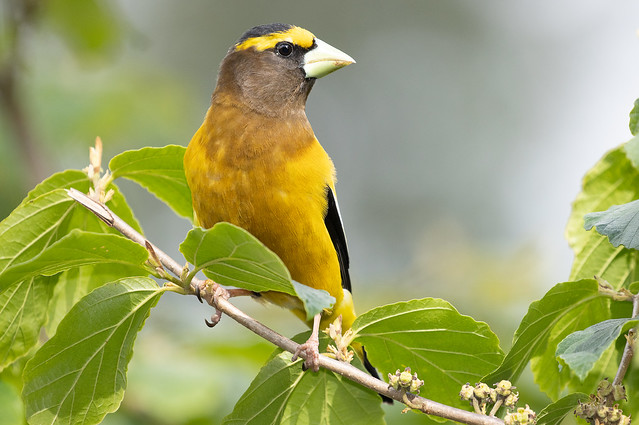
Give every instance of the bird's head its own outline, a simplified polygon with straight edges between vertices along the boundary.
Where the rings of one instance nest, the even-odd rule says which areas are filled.
[[[351,57],[317,38],[310,32],[302,28],[286,24],[271,24],[254,27],[245,32],[229,50],[221,65],[216,89],[213,95],[214,101],[239,102],[257,112],[269,115],[279,115],[304,111],[306,99],[316,79],[355,62]]]

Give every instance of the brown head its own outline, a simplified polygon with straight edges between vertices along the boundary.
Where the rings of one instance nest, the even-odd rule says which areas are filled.
[[[270,24],[255,27],[245,32],[230,50],[221,64],[216,88],[213,94],[213,103],[230,104],[249,108],[258,113],[270,116],[281,116],[304,111],[306,99],[316,79],[354,62],[351,57],[318,39],[310,32],[302,28],[286,24]]]

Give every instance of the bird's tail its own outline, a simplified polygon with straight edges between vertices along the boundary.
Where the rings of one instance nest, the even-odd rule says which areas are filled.
[[[353,346],[361,359],[363,364],[365,368],[372,377],[382,380],[381,379],[377,370],[370,362],[368,359],[365,348],[362,345],[354,343]],[[390,398],[384,395],[380,394],[380,396],[384,402],[389,404],[393,404],[393,399]]]

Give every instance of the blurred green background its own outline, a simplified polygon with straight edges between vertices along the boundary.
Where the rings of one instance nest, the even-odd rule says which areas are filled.
[[[250,26],[277,21],[299,25],[354,57],[358,63],[317,82],[306,109],[317,136],[337,165],[340,203],[350,247],[355,297],[360,311],[394,301],[433,296],[450,301],[463,313],[488,322],[508,349],[514,331],[529,305],[555,283],[566,280],[572,257],[562,232],[583,174],[606,151],[629,138],[628,113],[639,94],[639,3],[631,1],[487,1],[435,0],[379,2],[234,1],[96,0],[0,0],[0,219],[10,213],[34,184],[55,171],[88,165],[88,148],[99,135],[105,144],[105,160],[126,149],[187,143],[203,119],[215,82],[217,67],[230,45]],[[104,421],[110,424],[185,424],[218,423],[229,411],[273,349],[227,318],[212,331],[202,324],[211,311],[190,298],[166,294],[138,338],[129,373],[129,387],[121,410]],[[177,247],[190,226],[136,186],[121,184],[149,238],[178,258]],[[286,311],[239,299],[238,306],[289,336],[305,329]],[[545,403],[527,376],[519,384],[523,401],[538,409]],[[400,413],[400,405],[387,409],[388,423],[424,423],[424,416]],[[12,397],[4,383],[0,397]]]

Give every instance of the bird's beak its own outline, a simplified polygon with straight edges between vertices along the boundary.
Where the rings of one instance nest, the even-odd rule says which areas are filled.
[[[303,68],[305,72],[306,78],[320,78],[345,66],[355,63],[354,59],[348,55],[332,46],[316,38],[315,41],[316,47],[309,51],[304,56],[304,61]]]

